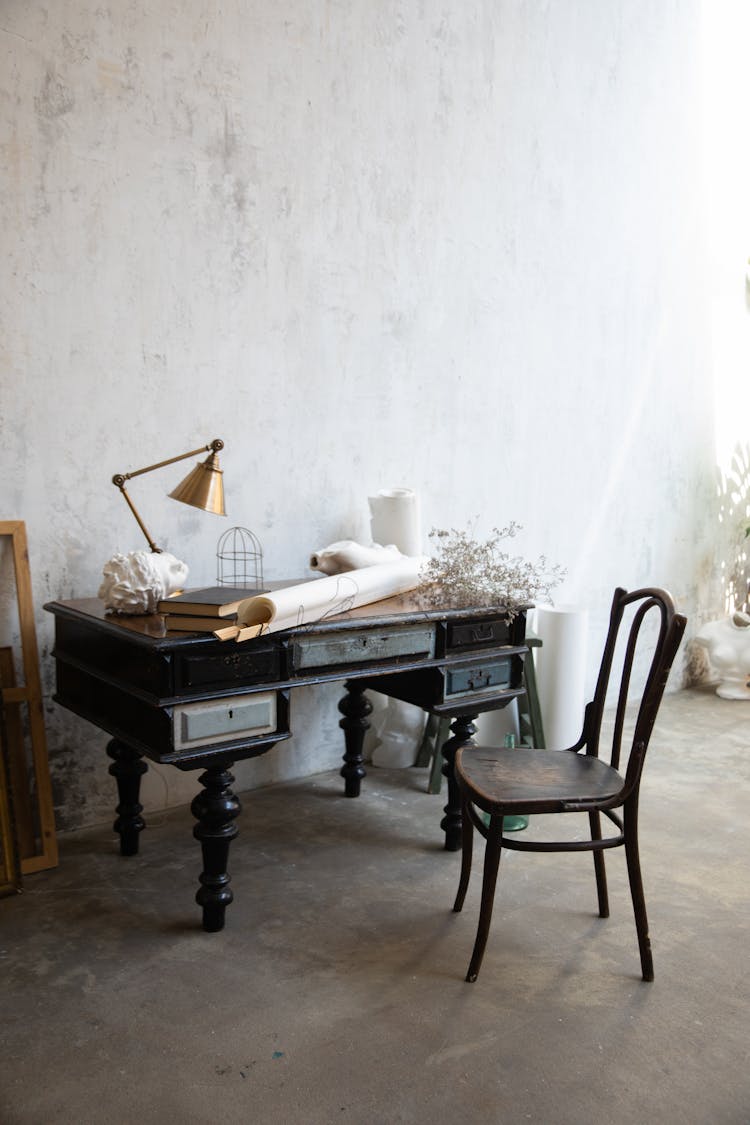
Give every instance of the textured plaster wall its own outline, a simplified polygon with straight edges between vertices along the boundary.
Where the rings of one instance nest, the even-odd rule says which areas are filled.
[[[712,514],[712,406],[707,354],[699,145],[698,0],[568,0],[563,4],[517,0],[231,0],[225,3],[4,0],[0,10],[1,269],[0,516],[27,521],[56,802],[62,827],[109,817],[113,798],[100,733],[52,704],[51,627],[43,602],[95,593],[106,557],[141,546],[138,529],[110,482],[111,476],[222,436],[229,511],[227,524],[165,499],[183,467],[142,478],[132,490],[162,544],[187,560],[196,586],[214,580],[217,535],[231,523],[251,527],[263,541],[268,578],[303,575],[309,550],[341,537],[367,538],[367,492],[401,484],[420,490],[426,528],[477,522],[478,532],[517,518],[525,527],[517,547],[530,556],[543,552],[569,569],[561,600],[581,599],[592,611],[591,651],[597,650],[612,586],[663,583],[695,618],[716,612]],[[292,743],[238,770],[241,785],[327,768],[341,755],[335,688],[294,696]],[[157,770],[146,792],[151,806],[183,798],[196,788],[195,777]],[[2,577],[3,630],[15,644],[9,582]]]

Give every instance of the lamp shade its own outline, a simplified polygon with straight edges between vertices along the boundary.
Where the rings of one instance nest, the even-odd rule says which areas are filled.
[[[197,464],[184,480],[169,494],[171,498],[209,512],[225,516],[223,474],[219,466],[218,455],[213,451],[206,460]]]

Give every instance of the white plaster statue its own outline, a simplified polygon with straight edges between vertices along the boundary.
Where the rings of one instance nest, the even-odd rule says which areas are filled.
[[[319,571],[327,575],[334,575],[382,563],[393,562],[403,557],[396,545],[383,546],[375,544],[368,547],[351,540],[336,541],[325,548],[313,553],[310,557],[309,565],[311,569]]]
[[[103,580],[97,595],[104,601],[106,609],[125,615],[147,614],[156,612],[157,602],[184,587],[188,574],[188,566],[167,552],[154,553],[146,550],[137,550],[126,555],[116,553],[103,567]]]
[[[719,676],[720,682],[716,690],[717,695],[725,699],[750,700],[750,615],[737,610],[731,617],[705,624],[695,637],[696,642],[706,648],[710,664]]]

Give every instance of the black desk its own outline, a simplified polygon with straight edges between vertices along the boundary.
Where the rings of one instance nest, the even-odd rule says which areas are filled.
[[[452,766],[457,747],[472,740],[476,714],[504,706],[523,691],[523,661],[526,653],[524,613],[511,620],[498,608],[422,610],[410,595],[400,595],[332,618],[241,643],[217,641],[211,634],[168,633],[162,616],[119,617],[107,614],[98,598],[46,604],[55,617],[56,701],[113,736],[107,748],[119,795],[115,825],[123,856],[138,853],[138,836],[144,825],[138,793],[147,758],[185,770],[202,769],[201,790],[190,806],[197,821],[193,835],[201,842],[204,866],[196,899],[203,910],[204,930],[221,930],[232,895],[227,870],[229,847],[238,830],[234,822],[240,811],[230,770],[234,762],[263,754],[291,735],[290,694],[295,687],[344,679],[346,692],[339,705],[345,740],[343,775],[346,797],[358,797],[364,773],[362,750],[371,706],[366,695],[367,687],[452,719],[452,735],[442,748],[449,795],[441,823],[448,851],[460,848],[461,812]]]

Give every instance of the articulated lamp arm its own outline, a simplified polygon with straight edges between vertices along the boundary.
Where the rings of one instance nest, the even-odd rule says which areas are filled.
[[[125,486],[126,482],[136,477],[197,455],[205,451],[210,451],[210,456],[194,468],[185,480],[170,493],[171,497],[199,508],[225,515],[223,494],[222,471],[219,467],[218,452],[224,448],[224,441],[215,438],[212,442],[193,450],[128,473],[113,475],[112,482],[122,494],[144,535],[152,552],[161,554],[161,549],[154,542],[134,504]]]

